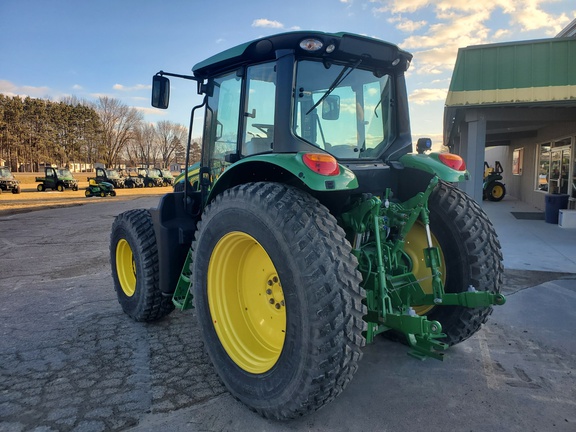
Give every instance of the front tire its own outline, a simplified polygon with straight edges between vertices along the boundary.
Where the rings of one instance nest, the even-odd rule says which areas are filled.
[[[325,207],[309,195],[297,189],[274,183],[253,183],[232,188],[220,195],[205,209],[194,240],[193,287],[198,317],[207,350],[218,374],[234,397],[265,417],[277,419],[294,418],[318,409],[336,397],[350,381],[357,368],[365,341],[362,335],[366,325],[362,318],[366,310],[362,303],[364,291],[360,287],[361,276],[356,269],[357,262],[342,230]]]
[[[502,254],[499,241],[493,225],[486,214],[476,202],[462,191],[447,183],[441,182],[429,199],[430,219],[430,227],[433,235],[439,244],[445,268],[445,292],[450,293],[465,292],[470,285],[479,291],[489,291],[493,293],[500,293],[503,275]],[[435,306],[427,315],[429,320],[436,320],[440,322],[446,335],[444,342],[453,345],[466,340],[478,330],[492,312],[492,307],[470,308],[459,306]]]
[[[169,314],[174,308],[171,296],[164,296],[159,289],[158,272],[158,253],[155,234],[152,219],[148,210],[139,209],[124,212],[117,216],[112,227],[110,246],[110,257],[115,290],[120,304],[124,312],[136,321],[153,321],[158,320]]]

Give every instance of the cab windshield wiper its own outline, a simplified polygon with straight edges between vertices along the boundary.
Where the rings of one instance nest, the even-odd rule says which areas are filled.
[[[361,64],[362,60],[360,57],[352,66],[345,66],[328,89],[316,103],[307,111],[305,115],[307,115],[315,109],[326,97],[330,95],[333,90],[335,90],[346,77]]]

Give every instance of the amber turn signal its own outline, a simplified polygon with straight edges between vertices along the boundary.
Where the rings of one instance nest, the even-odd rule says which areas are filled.
[[[317,173],[321,175],[328,176],[334,176],[340,173],[339,165],[334,157],[330,155],[321,153],[305,153],[302,157],[304,163],[308,168]]]

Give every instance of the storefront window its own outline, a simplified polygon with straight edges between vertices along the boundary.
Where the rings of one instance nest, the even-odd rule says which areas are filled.
[[[537,169],[536,190],[543,191],[547,192],[549,187],[550,171],[550,163],[551,147],[549,143],[539,145],[537,163]]]
[[[536,190],[557,194],[569,194],[576,199],[576,165],[573,158],[572,143],[572,138],[570,137],[548,143],[542,144],[538,147]]]

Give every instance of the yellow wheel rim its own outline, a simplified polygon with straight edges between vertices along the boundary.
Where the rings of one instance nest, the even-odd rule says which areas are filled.
[[[247,372],[261,374],[271,369],[279,359],[284,344],[286,328],[286,316],[284,295],[277,272],[269,256],[262,246],[250,235],[240,232],[231,232],[221,238],[213,250],[208,268],[207,279],[207,288],[208,302],[212,320],[215,330],[223,347],[234,363]]]
[[[425,226],[421,223],[417,221],[406,237],[405,252],[410,258],[412,265],[411,271],[419,282],[423,290],[427,294],[433,294],[431,274],[430,268],[426,267],[423,250],[428,247]],[[435,236],[431,233],[433,245],[439,248],[441,263],[439,270],[441,274],[441,281],[445,283],[446,270],[444,257],[441,249]],[[424,315],[435,307],[431,305],[413,307],[415,311],[418,315]]]
[[[120,285],[125,295],[129,297],[134,295],[136,288],[136,267],[132,250],[129,244],[125,239],[121,239],[117,244],[116,249],[116,269]]]
[[[502,197],[504,192],[503,193],[503,188],[499,185],[495,185],[492,190],[492,196],[496,199],[498,199]]]

